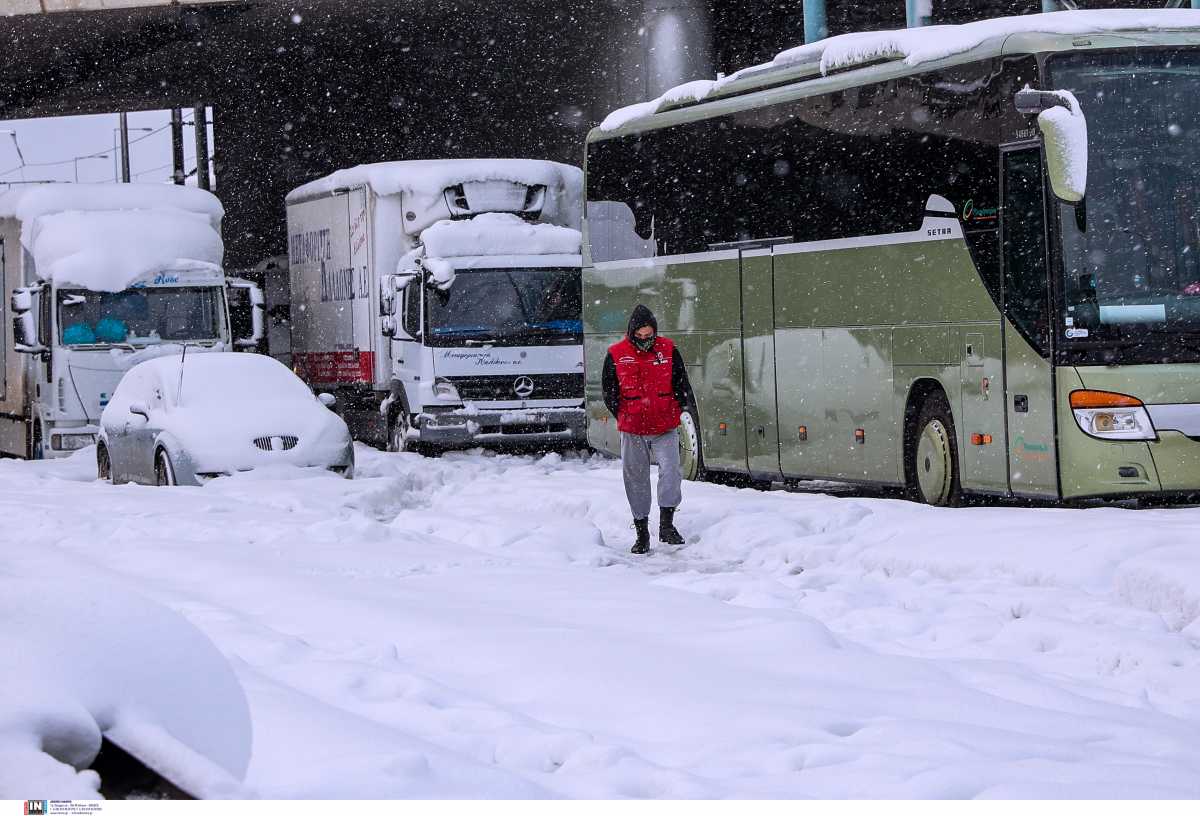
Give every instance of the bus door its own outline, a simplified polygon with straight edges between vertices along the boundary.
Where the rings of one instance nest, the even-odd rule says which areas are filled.
[[[1008,426],[1009,481],[1012,494],[1040,497],[1056,497],[1058,493],[1055,430],[1053,370],[1048,356],[1051,337],[1045,186],[1040,145],[1032,145],[1002,152],[1002,231],[1006,418]]]
[[[747,467],[754,478],[777,480],[781,478],[776,380],[775,339],[774,259],[771,245],[791,239],[768,239],[740,249],[741,314],[742,340],[741,346],[744,398],[744,427]]]

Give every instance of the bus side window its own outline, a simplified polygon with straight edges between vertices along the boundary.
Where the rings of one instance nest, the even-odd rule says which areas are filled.
[[[1004,260],[1004,297],[1006,314],[1037,350],[1045,356],[1049,350],[1048,276],[1046,262],[1046,222],[1041,153],[1036,148],[1006,153],[1004,157],[1003,244]]]

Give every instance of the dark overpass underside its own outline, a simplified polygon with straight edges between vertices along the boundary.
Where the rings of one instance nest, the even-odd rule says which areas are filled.
[[[248,0],[244,3],[24,16],[0,18],[0,119],[211,105],[215,110],[217,190],[228,212],[225,230],[228,267],[244,268],[284,251],[284,196],[293,187],[338,168],[371,161],[447,157],[504,156],[548,158],[580,164],[584,134],[610,109],[646,96],[639,31],[644,21],[642,0],[525,0],[511,5],[480,0]],[[804,39],[800,0],[713,0],[706,9],[713,68],[726,71],[762,60]],[[904,25],[904,2],[868,3],[829,0],[829,33]],[[935,22],[1040,10],[1040,0],[934,1]],[[704,7],[703,0],[681,0],[681,5]]]

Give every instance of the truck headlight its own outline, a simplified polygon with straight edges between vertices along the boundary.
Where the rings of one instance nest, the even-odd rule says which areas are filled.
[[[433,385],[433,392],[435,397],[440,400],[457,402],[461,401],[458,391],[452,382],[443,378],[438,378]]]
[[[1105,391],[1079,390],[1071,393],[1070,402],[1074,417],[1081,430],[1092,437],[1105,440],[1156,440],[1157,435],[1149,415],[1141,400],[1127,395]]]

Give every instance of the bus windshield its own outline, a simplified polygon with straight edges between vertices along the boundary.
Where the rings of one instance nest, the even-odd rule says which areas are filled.
[[[1049,87],[1070,90],[1077,96],[1087,121],[1089,143],[1087,191],[1083,217],[1072,206],[1060,205],[1063,259],[1061,334],[1066,348],[1123,348],[1123,354],[1152,361],[1200,357],[1196,334],[1200,334],[1200,114],[1200,53],[1193,49],[1130,49],[1117,52],[1073,53],[1054,57],[1049,63]]]
[[[70,346],[126,346],[141,347],[167,342],[212,342],[222,339],[222,287],[137,288],[114,293],[80,290],[59,290],[59,322],[62,344]]]
[[[431,289],[426,297],[428,311],[429,343],[438,346],[455,346],[485,341],[503,345],[534,345],[562,342],[582,343],[580,270],[572,268],[506,268],[499,269],[459,270],[452,285],[445,291]]]

